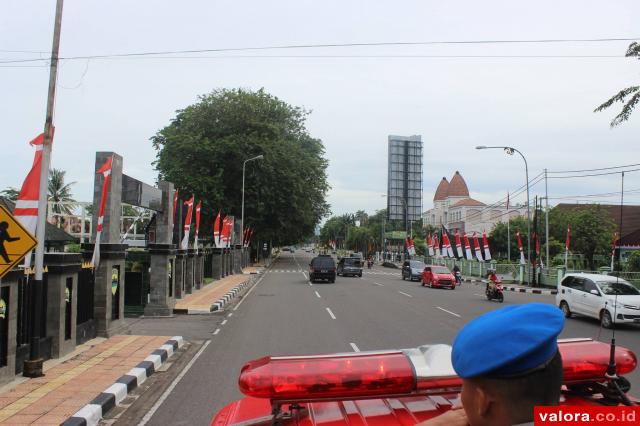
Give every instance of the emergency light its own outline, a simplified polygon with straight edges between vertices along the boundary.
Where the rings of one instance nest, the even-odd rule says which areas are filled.
[[[451,349],[449,345],[438,344],[421,346],[413,349],[301,356],[264,357],[249,362],[242,368],[239,383],[241,392],[250,397],[265,398],[278,402],[345,400],[424,394],[458,393],[463,381],[456,375],[451,363]],[[558,341],[563,363],[564,383],[569,384],[590,381],[604,381],[609,361],[610,345],[590,339],[566,339]],[[628,349],[617,346],[615,357],[619,375],[627,374],[635,369],[637,362],[635,355]]]

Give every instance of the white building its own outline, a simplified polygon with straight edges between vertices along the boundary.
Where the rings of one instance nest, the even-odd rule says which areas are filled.
[[[425,226],[430,225],[436,228],[444,227],[453,231],[457,229],[470,234],[474,232],[482,233],[483,231],[490,232],[496,223],[506,222],[508,217],[513,218],[526,215],[526,206],[509,206],[509,211],[507,212],[506,202],[496,203],[488,205],[470,197],[467,185],[461,174],[457,170],[450,182],[444,176],[438,185],[433,199],[434,207],[423,214],[423,222]]]

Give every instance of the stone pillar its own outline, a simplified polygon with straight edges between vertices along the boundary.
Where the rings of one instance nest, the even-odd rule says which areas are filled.
[[[203,272],[204,249],[199,249],[196,255],[194,252],[194,290],[198,290],[198,289],[202,288],[204,279],[203,278]]]
[[[177,249],[176,251],[174,267],[174,276],[173,274],[174,286],[175,298],[180,299],[185,297],[186,267],[186,250]]]
[[[171,316],[175,305],[175,257],[176,247],[172,244],[173,232],[173,205],[174,187],[172,183],[160,180],[158,186],[162,193],[161,206],[163,210],[156,213],[156,230],[155,243],[148,246],[150,257],[150,289],[149,302],[144,309],[144,316]]]
[[[0,367],[0,385],[13,381],[16,377],[16,354],[18,293],[18,286],[22,284],[18,281],[25,278],[22,270],[14,269],[6,274],[0,281],[0,298],[4,303],[0,312],[0,327],[2,327],[0,334],[5,341],[0,341],[0,345],[6,346],[6,361]]]
[[[195,249],[187,249],[186,265],[185,284],[185,294],[190,294],[194,291],[195,273]]]
[[[48,269],[47,284],[47,309],[46,336],[52,338],[51,351],[52,358],[59,358],[73,351],[76,346],[76,326],[78,273],[81,268],[81,254],[61,253],[45,254],[44,262]]]
[[[212,275],[214,280],[220,280],[223,276],[223,257],[222,255],[223,249],[219,248],[213,248],[212,251],[211,262],[212,260]]]
[[[226,267],[227,275],[234,275],[233,264],[232,249],[230,248],[226,248],[225,250],[226,260],[225,258],[226,263]]]
[[[242,272],[242,259],[241,261],[242,254],[242,246],[240,245],[236,245],[234,250],[233,248],[233,267],[234,273],[239,274],[243,273]]]
[[[129,332],[128,327],[124,320],[125,270],[125,253],[127,248],[127,244],[120,244],[120,231],[123,161],[121,156],[112,152],[96,152],[95,170],[99,169],[112,155],[113,157],[110,188],[107,194],[100,248],[100,262],[95,271],[94,298],[94,316],[97,334],[102,337],[110,337],[116,334],[125,334]],[[95,175],[93,204],[94,208],[93,217],[93,223],[97,225],[104,177],[101,173]],[[87,244],[84,248],[93,252],[93,244]],[[96,226],[92,236],[95,242]]]

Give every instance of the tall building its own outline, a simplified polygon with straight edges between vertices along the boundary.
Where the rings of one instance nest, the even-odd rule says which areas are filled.
[[[421,219],[422,205],[422,162],[423,148],[421,135],[401,136],[389,135],[388,140],[388,177],[387,210],[389,220],[408,220],[409,222]]]
[[[501,222],[506,222],[508,218],[513,218],[526,215],[526,206],[509,206],[508,212],[505,202],[488,205],[470,197],[468,186],[461,174],[457,170],[449,182],[444,176],[438,185],[433,199],[434,207],[423,214],[423,224],[438,228],[443,226],[447,229],[465,231],[469,233],[475,232],[482,233],[485,229],[489,233],[495,224]]]

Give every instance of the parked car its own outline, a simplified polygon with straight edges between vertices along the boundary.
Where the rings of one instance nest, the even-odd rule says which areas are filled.
[[[640,324],[640,291],[628,282],[618,277],[598,274],[568,273],[558,286],[558,291],[556,295],[556,304],[564,313],[567,318],[575,314],[585,315],[599,320],[604,328],[611,328],[614,323],[633,323]]]
[[[358,257],[349,257],[340,259],[337,266],[337,275],[348,276],[357,276],[362,277],[363,271],[363,267],[361,259]]]
[[[422,261],[412,260],[408,260],[403,263],[401,274],[403,280],[407,279],[407,278],[411,281],[416,280],[420,280],[422,272],[425,266],[425,265]]]
[[[320,255],[312,259],[310,263],[309,278],[312,283],[319,280],[326,280],[331,283],[335,283],[336,273],[336,264],[333,258],[329,255]]]
[[[446,266],[428,265],[423,270],[421,278],[422,286],[429,286],[430,288],[437,287],[449,288],[453,290],[456,286],[454,276]]]

